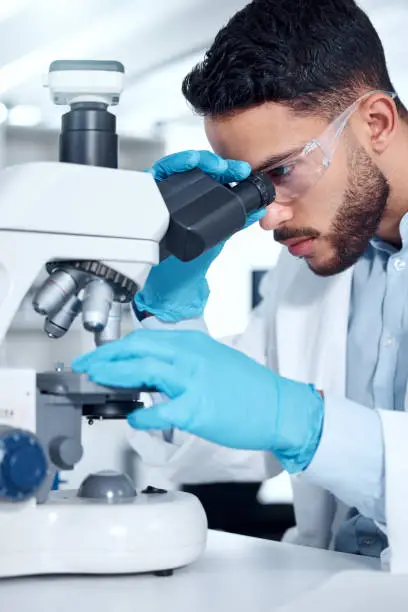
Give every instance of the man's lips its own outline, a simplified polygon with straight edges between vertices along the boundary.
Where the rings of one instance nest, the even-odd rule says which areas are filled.
[[[293,256],[300,257],[306,257],[311,255],[313,250],[313,245],[316,238],[312,237],[303,237],[301,238],[294,238],[283,241],[282,240],[282,244],[287,247],[289,251]]]

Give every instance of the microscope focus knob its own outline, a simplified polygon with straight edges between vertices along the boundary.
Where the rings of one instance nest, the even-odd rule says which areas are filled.
[[[74,469],[73,468],[77,462],[78,463],[82,457],[83,453],[83,447],[79,441],[70,437],[61,436],[52,441],[49,447],[49,452],[51,460],[59,469],[66,470]]]
[[[23,501],[35,495],[42,484],[47,474],[47,460],[43,450],[37,438],[31,432],[5,427],[0,427],[0,501],[9,501],[14,502]]]

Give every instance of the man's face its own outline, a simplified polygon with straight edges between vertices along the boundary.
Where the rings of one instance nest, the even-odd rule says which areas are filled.
[[[288,247],[292,255],[304,257],[311,269],[317,274],[324,276],[339,273],[354,264],[364,252],[375,233],[385,209],[389,193],[389,186],[384,176],[374,164],[365,150],[358,142],[351,130],[346,130],[339,141],[332,163],[319,180],[304,194],[284,205],[275,202],[269,206],[267,214],[260,224],[264,230],[274,230],[275,239]],[[237,113],[229,118],[206,118],[206,134],[215,152],[225,158],[247,161],[254,170],[262,170],[270,159],[278,157],[277,163],[294,151],[300,151],[307,142],[320,136],[327,126],[327,121],[308,115],[296,115],[288,108],[280,104],[269,103]]]

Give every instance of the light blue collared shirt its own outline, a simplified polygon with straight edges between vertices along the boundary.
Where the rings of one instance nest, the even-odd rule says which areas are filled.
[[[384,450],[380,420],[374,411],[363,410],[361,406],[386,410],[404,410],[408,375],[408,213],[399,224],[402,246],[400,250],[376,238],[372,242],[355,267],[353,275],[350,309],[347,360],[347,399],[326,398],[326,437],[315,466],[311,464],[310,477],[314,480],[320,480],[323,470],[327,473],[323,478],[327,487],[344,501],[352,503],[359,508],[351,511],[349,517],[340,527],[335,537],[335,548],[341,551],[378,557],[387,544],[387,538],[374,522],[385,524],[384,475]],[[332,444],[335,439],[338,443],[341,436],[341,451],[344,461],[339,461],[339,445]],[[353,439],[348,449],[347,439]]]

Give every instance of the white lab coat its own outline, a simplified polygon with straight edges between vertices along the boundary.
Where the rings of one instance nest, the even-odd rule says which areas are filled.
[[[228,343],[284,376],[302,382],[312,383],[327,393],[344,396],[346,381],[346,356],[352,270],[327,278],[318,277],[310,271],[305,262],[294,258],[283,250],[276,267],[265,277],[262,291],[264,300],[254,312],[250,324],[242,335],[229,339]],[[177,432],[171,444],[143,432],[132,431],[130,441],[145,463],[160,470],[175,481],[187,483],[235,480],[264,480],[277,474],[281,468],[271,454],[232,450]],[[408,413],[380,411],[384,435],[386,467],[386,508],[388,533],[392,554],[392,571],[408,571],[408,461],[406,454],[408,435]],[[292,479],[297,529],[286,537],[295,543],[326,548],[330,545],[334,523],[344,511],[344,506],[338,502],[330,492],[310,484],[297,476]],[[148,327],[160,326],[159,322],[147,318]]]

